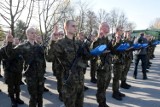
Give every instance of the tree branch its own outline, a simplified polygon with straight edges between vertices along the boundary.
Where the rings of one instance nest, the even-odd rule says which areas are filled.
[[[9,25],[11,25],[9,21],[12,21],[8,18],[3,15],[3,14],[0,13],[1,16],[2,16],[2,17]],[[9,20],[9,21],[8,20]]]

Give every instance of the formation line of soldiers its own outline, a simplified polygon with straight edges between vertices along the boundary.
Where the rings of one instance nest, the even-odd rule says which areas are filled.
[[[132,86],[126,83],[127,79],[127,74],[129,70],[133,57],[133,50],[125,51],[121,52],[117,51],[117,47],[122,43],[128,43],[132,46],[133,42],[130,37],[131,31],[124,32],[123,27],[119,26],[116,28],[116,32],[111,39],[108,35],[109,31],[109,26],[107,22],[104,22],[99,25],[98,36],[92,36],[82,49],[80,48],[83,43],[85,38],[80,39],[80,33],[78,40],[75,36],[77,32],[77,26],[75,20],[67,20],[64,24],[65,36],[60,38],[59,39],[60,33],[57,28],[54,31],[51,35],[49,44],[47,47],[42,44],[39,44],[38,41],[36,31],[34,28],[28,28],[26,32],[27,40],[19,45],[15,45],[13,38],[10,32],[6,37],[6,44],[0,50],[0,60],[3,60],[4,65],[5,78],[7,77],[6,82],[8,86],[8,91],[10,99],[11,99],[12,107],[16,107],[20,104],[25,104],[20,98],[20,82],[22,78],[22,72],[24,68],[28,91],[30,96],[29,107],[42,107],[43,105],[44,78],[45,71],[46,67],[46,60],[53,63],[53,70],[56,76],[57,80],[57,88],[59,95],[59,99],[64,102],[65,107],[83,107],[84,93],[84,77],[85,71],[88,65],[88,60],[92,61],[91,62],[91,82],[97,83],[97,91],[96,96],[98,104],[98,107],[109,107],[106,103],[106,90],[110,83],[112,70],[113,72],[113,81],[112,88],[113,92],[112,97],[117,100],[121,101],[126,94],[120,92],[120,87],[128,89]],[[102,44],[106,44],[109,51],[104,51],[101,55],[97,56],[93,56],[90,54],[90,50]],[[146,69],[143,71],[144,75],[146,80]],[[77,60],[76,66],[74,65],[75,59]],[[95,75],[97,71],[97,78],[96,80]],[[74,66],[74,72],[71,68]]]

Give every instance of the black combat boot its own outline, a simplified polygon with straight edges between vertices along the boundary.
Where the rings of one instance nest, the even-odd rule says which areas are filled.
[[[137,75],[135,74],[133,74],[133,78],[136,79],[137,79]]]
[[[44,92],[49,92],[49,88],[48,90],[45,86],[44,88]]]
[[[59,100],[63,102],[63,100],[62,93],[59,93]]]
[[[122,97],[120,96],[119,92],[113,92],[112,97],[117,100],[122,101]]]
[[[121,81],[121,88],[128,89],[132,86],[128,84],[127,85],[126,81]]]
[[[14,97],[14,95],[9,95],[11,100],[11,106],[14,107],[18,107],[17,103]]]
[[[16,102],[19,104],[24,104],[24,100],[23,102],[20,98],[20,94],[18,93],[16,93]]]
[[[120,97],[125,97],[125,94],[124,94],[119,91],[118,92]]]
[[[148,70],[146,70],[146,73],[150,71]]]
[[[91,82],[93,83],[97,83],[97,79],[95,78],[91,78]]]
[[[88,87],[84,85],[84,91],[88,90],[89,88]]]
[[[26,84],[22,81],[21,80],[20,85],[24,85]]]
[[[146,73],[144,73],[143,76],[143,80],[144,80],[148,79]]]
[[[98,107],[110,107],[105,103],[100,103]]]

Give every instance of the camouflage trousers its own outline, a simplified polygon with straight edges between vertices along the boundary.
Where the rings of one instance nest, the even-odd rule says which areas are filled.
[[[10,96],[12,96],[16,93],[19,93],[20,91],[20,84],[22,76],[22,73],[20,72],[8,72],[4,75],[6,75],[6,82],[8,86],[8,92]]]
[[[92,80],[93,77],[93,80],[96,76],[96,71],[97,67],[96,60],[92,59],[90,61],[91,65],[90,63],[91,67],[90,74]]]
[[[113,92],[118,92],[119,90],[119,81],[121,78],[122,71],[124,70],[124,65],[120,64],[114,64],[113,69],[113,76],[114,74],[112,88]]]
[[[124,70],[122,70],[121,79],[121,81],[126,81],[128,72],[129,71],[132,60],[130,59],[126,60],[125,61]]]
[[[38,104],[38,107],[42,107],[43,105],[43,97],[44,83],[44,77],[43,76],[41,77],[33,77],[35,78],[31,77],[26,77],[26,79],[28,91],[30,95],[29,107],[37,107]]]
[[[105,67],[105,69],[101,69],[97,70],[97,94],[96,95],[97,101],[100,105],[101,104],[106,102],[106,96],[105,98],[106,93],[106,89],[107,89],[110,83],[111,77],[111,65],[106,64]]]
[[[62,90],[64,78],[64,74],[63,71],[56,71],[56,75],[57,83],[57,89],[60,96],[62,96]]]
[[[63,89],[62,93],[63,97],[63,101],[65,105],[65,107],[83,107],[84,93],[84,74],[83,71],[79,72],[81,74],[73,74],[71,73],[70,75],[71,79],[66,79],[70,81],[69,82],[65,81],[67,82],[63,85]]]
[[[55,62],[52,62],[52,67],[53,75],[56,76],[56,72],[55,65],[54,67]]]

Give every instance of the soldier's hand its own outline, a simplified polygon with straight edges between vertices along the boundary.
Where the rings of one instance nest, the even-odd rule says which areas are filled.
[[[51,39],[54,41],[58,40],[59,36],[58,27],[59,26],[55,25],[54,30],[51,36]]]
[[[8,43],[9,42],[13,42],[13,37],[10,31],[9,31],[8,35],[6,37],[6,42]]]

